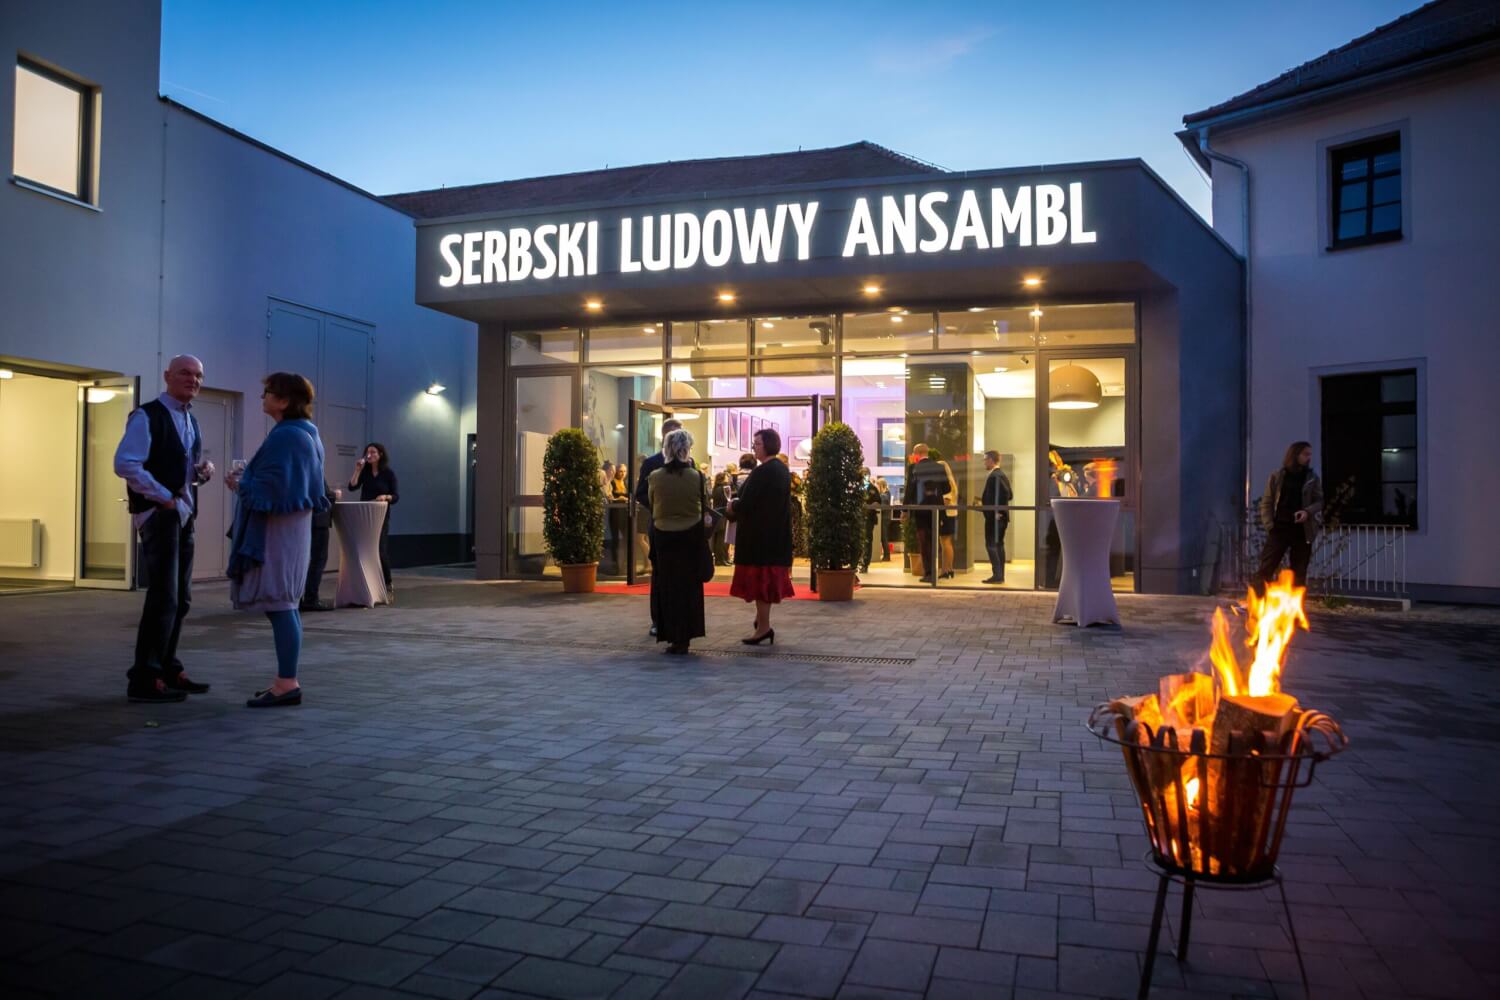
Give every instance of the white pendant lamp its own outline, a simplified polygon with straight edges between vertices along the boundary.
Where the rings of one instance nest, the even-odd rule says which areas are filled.
[[[691,383],[684,381],[673,381],[672,386],[672,394],[675,400],[699,400],[701,396]],[[680,420],[690,420],[699,418],[701,411],[697,409],[686,409],[678,408],[675,403],[665,404],[673,416]],[[651,394],[650,402],[657,405],[663,405],[662,391],[659,385]]]
[[[1100,406],[1102,395],[1102,387],[1099,379],[1090,369],[1076,364],[1068,364],[1051,371],[1049,378],[1049,408],[1062,410],[1091,409]]]

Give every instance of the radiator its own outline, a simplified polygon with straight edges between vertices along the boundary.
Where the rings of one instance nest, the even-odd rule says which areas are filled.
[[[0,567],[13,568],[37,568],[41,566],[42,543],[42,522],[38,519],[0,519]]]

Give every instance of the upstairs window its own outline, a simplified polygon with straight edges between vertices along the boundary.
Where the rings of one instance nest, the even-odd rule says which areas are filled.
[[[88,87],[34,63],[21,59],[15,67],[15,95],[13,173],[16,179],[81,201],[92,202],[94,91]]]
[[[1402,188],[1400,138],[1398,134],[1385,137],[1332,151],[1332,250],[1400,239],[1402,234]]]

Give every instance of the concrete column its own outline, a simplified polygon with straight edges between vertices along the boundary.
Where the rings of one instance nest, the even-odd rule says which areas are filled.
[[[508,387],[505,380],[504,357],[507,342],[500,324],[480,324],[478,339],[478,366],[476,412],[477,456],[475,503],[475,543],[476,579],[495,579],[501,577],[506,528],[503,518],[504,460],[513,450],[506,436],[506,412]]]

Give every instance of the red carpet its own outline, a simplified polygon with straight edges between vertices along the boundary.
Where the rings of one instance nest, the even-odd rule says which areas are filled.
[[[649,596],[649,582],[642,582],[632,585],[617,583],[597,583],[596,593]],[[717,574],[715,579],[704,585],[705,597],[730,597],[730,589],[731,583],[728,577],[721,580]],[[792,600],[816,600],[819,598],[804,584],[793,584],[797,592]]]

